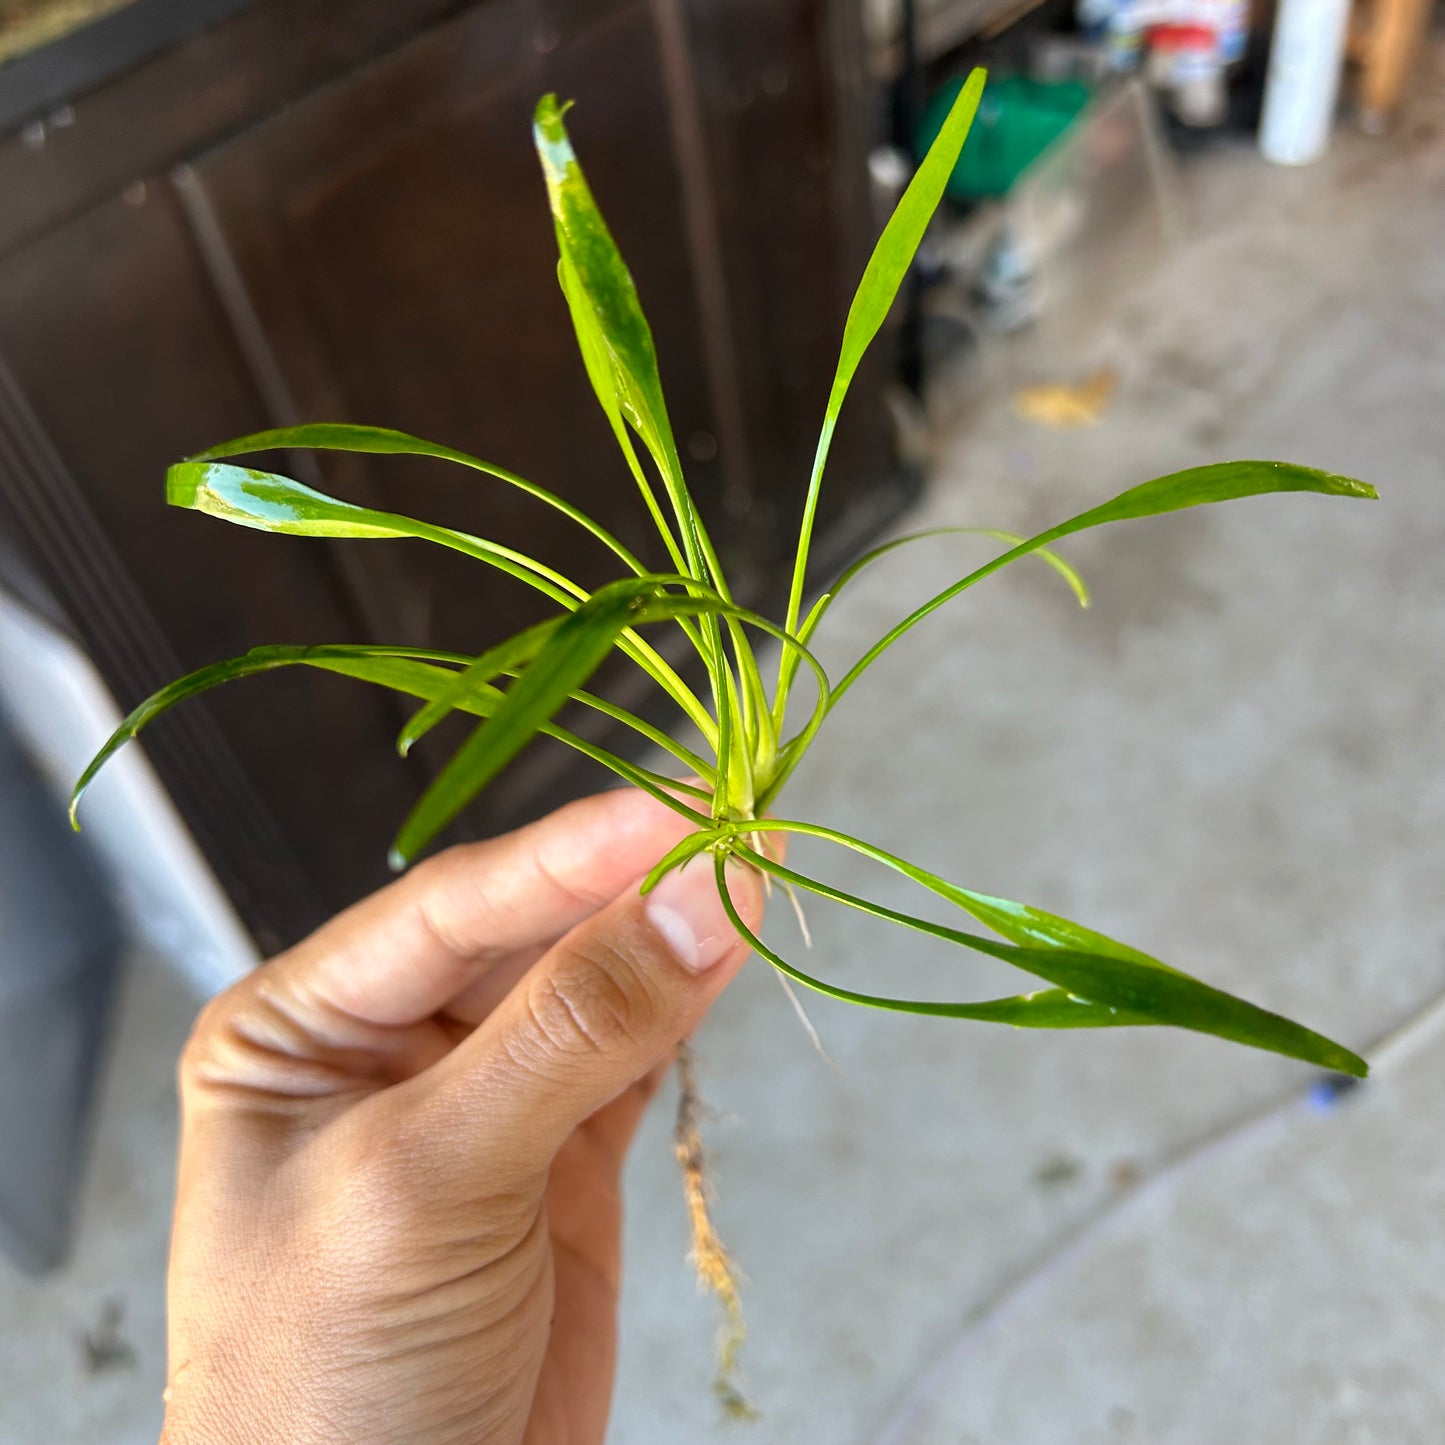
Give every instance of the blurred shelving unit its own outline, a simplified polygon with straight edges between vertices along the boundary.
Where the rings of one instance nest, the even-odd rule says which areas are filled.
[[[926,66],[971,40],[992,38],[1035,11],[1045,0],[934,0],[917,5],[915,44],[918,63]],[[872,0],[865,8],[869,66],[874,76],[883,81],[896,80],[904,67],[906,47],[900,33],[906,6],[899,0]]]

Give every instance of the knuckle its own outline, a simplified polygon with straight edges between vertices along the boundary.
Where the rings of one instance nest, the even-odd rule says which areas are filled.
[[[203,1099],[244,1098],[252,1105],[286,1110],[322,1094],[335,1092],[356,1076],[356,1068],[337,1056],[330,1039],[317,1031],[317,1017],[266,966],[203,1007],[181,1052],[176,1076],[183,1096],[196,1104]]]
[[[223,994],[209,1000],[198,1013],[180,1053],[177,1070],[179,1080],[182,1086],[192,1082],[202,1073],[213,1053],[216,1037],[225,1029],[225,1019],[228,1012],[228,994]]]
[[[496,896],[495,885],[491,885],[483,851],[489,843],[460,844],[425,859],[412,868],[405,879],[411,918],[426,940],[443,956],[451,959],[461,979],[469,977],[473,966],[499,952],[491,941],[509,931],[506,904]]]
[[[662,1010],[655,992],[633,962],[612,946],[598,942],[537,977],[527,993],[526,1003],[531,1025],[544,1049],[554,1053],[586,1053],[607,1054],[631,1049],[656,1031]]]
[[[468,901],[472,906],[484,909],[487,902],[485,892],[478,895],[475,883],[466,877],[463,867],[465,855],[461,846],[424,859],[412,869],[407,878],[413,908],[418,924],[439,949],[459,959],[466,959],[474,950],[472,943],[458,932],[438,902],[451,898],[461,880],[466,880]]]

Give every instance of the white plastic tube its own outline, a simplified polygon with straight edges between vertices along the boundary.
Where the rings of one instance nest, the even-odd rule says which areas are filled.
[[[1328,146],[1340,81],[1350,7],[1349,0],[1281,0],[1275,24],[1259,143],[1264,158],[1281,165],[1305,165],[1322,158]]]

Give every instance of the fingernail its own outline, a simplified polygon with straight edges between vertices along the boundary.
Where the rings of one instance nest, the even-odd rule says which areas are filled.
[[[701,973],[719,963],[737,943],[738,936],[721,902],[713,869],[693,863],[666,875],[646,899],[645,912],[648,922],[662,937],[682,965],[692,972]]]

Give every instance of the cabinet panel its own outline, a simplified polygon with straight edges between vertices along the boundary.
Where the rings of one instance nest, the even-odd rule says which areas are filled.
[[[689,52],[703,115],[706,170],[712,179],[739,372],[755,463],[751,547],[768,545],[785,557],[794,542],[797,515],[832,377],[846,312],[873,240],[864,165],[870,101],[863,82],[858,18],[852,6],[810,0],[784,5],[762,0],[697,0],[689,6]],[[846,551],[846,536],[861,525],[848,514],[876,503],[898,507],[895,467],[882,401],[881,346],[864,363],[841,418],[820,511],[821,542]]]
[[[267,537],[163,506],[163,475],[167,462],[210,441],[266,424],[262,409],[196,256],[183,215],[163,181],[151,181],[144,195],[109,204],[9,258],[0,271],[0,349],[15,377],[0,418],[7,440],[3,486],[26,519],[47,577],[124,707],[188,669],[240,652],[260,641],[301,640],[322,632],[342,641],[360,635],[333,581],[334,543]],[[279,943],[381,878],[384,845],[406,782],[388,756],[393,711],[379,695],[342,696],[334,681],[296,669],[218,692],[158,723],[149,751],[245,916],[264,943]],[[345,826],[337,827],[334,810],[344,803]]]
[[[711,420],[697,353],[693,281],[679,236],[678,192],[646,6],[629,5],[567,39],[535,32],[534,6],[500,3],[482,7],[409,48],[402,55],[285,113],[197,163],[192,184],[240,284],[234,304],[253,315],[276,375],[276,406],[301,418],[340,417],[394,425],[463,447],[531,477],[606,519],[630,545],[650,547],[641,505],[588,387],[555,277],[555,246],[529,130],[532,102],[549,87],[576,98],[575,122],[585,162],[650,308],[675,419],[682,437]],[[329,483],[384,506],[409,509],[562,559],[594,582],[612,574],[613,561],[570,522],[500,483],[429,462],[323,456],[317,462]],[[475,641],[475,624],[464,619],[477,568],[430,554],[409,580],[423,588],[427,635],[438,645]],[[495,600],[494,627],[504,626],[535,610],[509,583]],[[697,483],[704,494],[715,491],[703,466]]]
[[[239,329],[261,337],[257,369],[272,378],[272,410],[286,419],[341,418],[392,425],[461,447],[536,480],[597,516],[632,549],[659,566],[666,560],[585,377],[555,273],[555,245],[530,130],[532,106],[546,89],[576,99],[573,122],[589,176],[635,273],[653,324],[675,426],[681,438],[716,432],[699,348],[695,281],[682,235],[679,185],[650,11],[646,5],[544,7],[501,0],[430,33],[389,60],[292,108],[197,162],[181,181],[202,229],[212,230],[212,266],[235,279],[229,296]],[[507,543],[592,586],[617,575],[621,564],[572,521],[497,480],[429,460],[325,455],[296,461],[346,497],[413,513]],[[352,581],[376,638],[474,651],[541,616],[552,604],[516,581],[438,548],[359,548]],[[569,754],[540,742],[470,815],[479,827],[497,827],[546,799]],[[692,462],[692,480],[710,522],[726,529],[717,458]],[[617,665],[612,690],[645,680]]]
[[[97,86],[92,77],[107,70],[102,56],[88,57],[69,96],[44,85],[46,114],[72,103],[69,125],[43,125],[41,137],[18,126],[0,139],[0,253],[64,223],[139,178],[154,173],[401,43],[419,30],[462,8],[466,0],[252,0],[234,19],[190,35],[150,61]],[[32,59],[0,70],[0,110],[25,102],[10,89],[12,80],[23,90]]]

